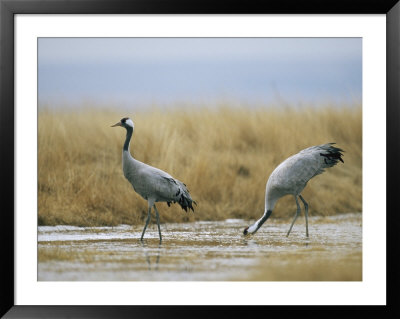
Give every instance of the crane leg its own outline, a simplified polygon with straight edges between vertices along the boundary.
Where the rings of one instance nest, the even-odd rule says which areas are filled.
[[[293,226],[299,215],[301,211],[300,205],[299,205],[298,201],[297,196],[294,196],[296,202],[297,208],[297,210],[291,225],[289,230],[287,234],[287,238],[288,237],[291,231]]]
[[[162,238],[161,234],[160,225],[159,214],[157,209],[154,203],[154,207],[156,214],[156,218],[158,227],[160,242],[161,244]]]
[[[152,206],[150,205],[149,204],[148,213],[148,217],[147,217],[145,225],[142,233],[141,238],[140,240],[143,241],[143,237],[145,233],[147,227],[150,221],[151,217],[151,210]]]
[[[306,229],[306,237],[309,237],[308,226],[308,204],[305,200],[300,194],[299,196],[304,205],[305,209],[305,213]]]

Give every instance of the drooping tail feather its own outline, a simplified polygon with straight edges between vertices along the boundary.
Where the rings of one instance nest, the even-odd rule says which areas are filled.
[[[184,192],[179,199],[178,202],[182,209],[186,211],[186,212],[191,209],[194,213],[194,207],[193,209],[192,203],[197,204],[190,196],[185,196]]]
[[[324,158],[325,167],[331,167],[335,165],[340,161],[344,163],[342,156],[343,156],[342,152],[345,152],[341,149],[333,146],[332,145],[336,143],[328,143],[330,144],[321,145],[320,148],[324,151],[320,153],[320,156],[323,156]]]
[[[170,201],[167,201],[167,205],[170,206],[172,202],[173,203],[178,203],[186,212],[191,209],[194,213],[193,203],[197,205],[197,204],[191,197],[187,188],[185,184],[176,179],[169,177],[165,177],[163,178],[169,181],[169,182],[174,184],[178,187],[177,191],[172,197]]]
[[[191,197],[189,193],[189,190],[187,189],[185,184],[177,180],[175,181],[179,184],[180,188],[180,195],[177,202],[182,208],[182,209],[186,211],[186,212],[191,209],[194,213],[194,209],[192,203],[197,204]],[[178,196],[179,194],[179,193],[177,194]]]

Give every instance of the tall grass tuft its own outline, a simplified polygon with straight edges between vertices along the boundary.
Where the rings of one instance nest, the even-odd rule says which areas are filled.
[[[131,145],[131,153],[137,159],[167,172],[185,183],[198,204],[194,213],[184,213],[177,204],[168,208],[164,202],[158,204],[162,222],[180,222],[200,220],[220,220],[228,218],[255,219],[263,213],[266,182],[273,169],[286,158],[309,146],[332,142],[344,150],[344,164],[340,163],[310,181],[303,194],[310,205],[310,215],[329,215],[362,211],[362,106],[311,108],[244,108],[222,105],[214,108],[200,108],[182,107],[165,111],[160,109],[136,111],[131,114],[125,111],[111,111],[83,108],[79,111],[40,109],[38,116],[38,217],[39,225],[66,224],[84,226],[93,226],[143,223],[146,216],[147,202],[136,193],[123,175],[121,160],[122,147],[125,137],[125,129],[109,127],[125,116],[131,117],[135,124]],[[294,215],[296,205],[292,197],[288,196],[278,201],[273,217],[284,218]]]

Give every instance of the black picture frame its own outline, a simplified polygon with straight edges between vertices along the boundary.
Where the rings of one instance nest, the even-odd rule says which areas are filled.
[[[399,283],[398,266],[396,259],[396,246],[399,242],[395,228],[398,224],[398,212],[394,202],[397,190],[399,154],[398,140],[400,128],[399,124],[400,88],[399,74],[400,22],[400,3],[396,0],[389,1],[375,0],[326,0],[322,1],[308,0],[265,1],[261,2],[244,1],[240,2],[148,0],[136,0],[132,1],[122,0],[54,0],[48,1],[0,0],[1,37],[0,114],[0,180],[2,184],[1,200],[2,222],[1,238],[5,246],[2,251],[1,274],[1,303],[0,314],[6,318],[127,318],[175,317],[236,316],[242,317],[255,316],[259,310],[263,315],[284,317],[289,314],[308,317],[317,315],[350,317],[370,315],[382,318],[399,316],[399,308],[395,291]],[[14,178],[14,127],[14,14],[52,14],[125,14],[129,13],[142,14],[304,14],[385,14],[387,23],[387,89],[386,122],[387,126],[386,153],[387,162],[386,172],[382,171],[387,177],[387,201],[386,205],[387,227],[387,306],[289,306],[273,306],[266,309],[255,306],[232,307],[216,306],[59,306],[21,306],[14,303]],[[383,213],[377,212],[376,218]]]

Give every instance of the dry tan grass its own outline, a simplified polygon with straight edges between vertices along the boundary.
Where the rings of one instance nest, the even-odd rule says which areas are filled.
[[[258,218],[263,212],[266,180],[274,168],[287,157],[307,147],[328,142],[336,142],[339,147],[345,150],[344,163],[329,169],[323,174],[310,181],[303,194],[310,203],[310,215],[329,215],[362,210],[362,117],[361,106],[292,109],[288,108],[232,108],[223,105],[215,108],[178,108],[166,111],[158,109],[130,112],[82,109],[78,111],[52,111],[43,109],[39,110],[38,153],[38,215],[39,225],[68,224],[72,225],[91,226],[144,223],[148,203],[136,193],[122,174],[121,159],[122,147],[125,137],[125,129],[109,127],[126,115],[135,121],[135,129],[131,144],[131,152],[135,158],[166,171],[186,184],[198,205],[193,213],[186,213],[177,205],[158,204],[162,222],[178,222],[200,220],[219,220],[229,218]],[[274,212],[275,218],[292,216],[296,205],[290,196],[279,200]]]

